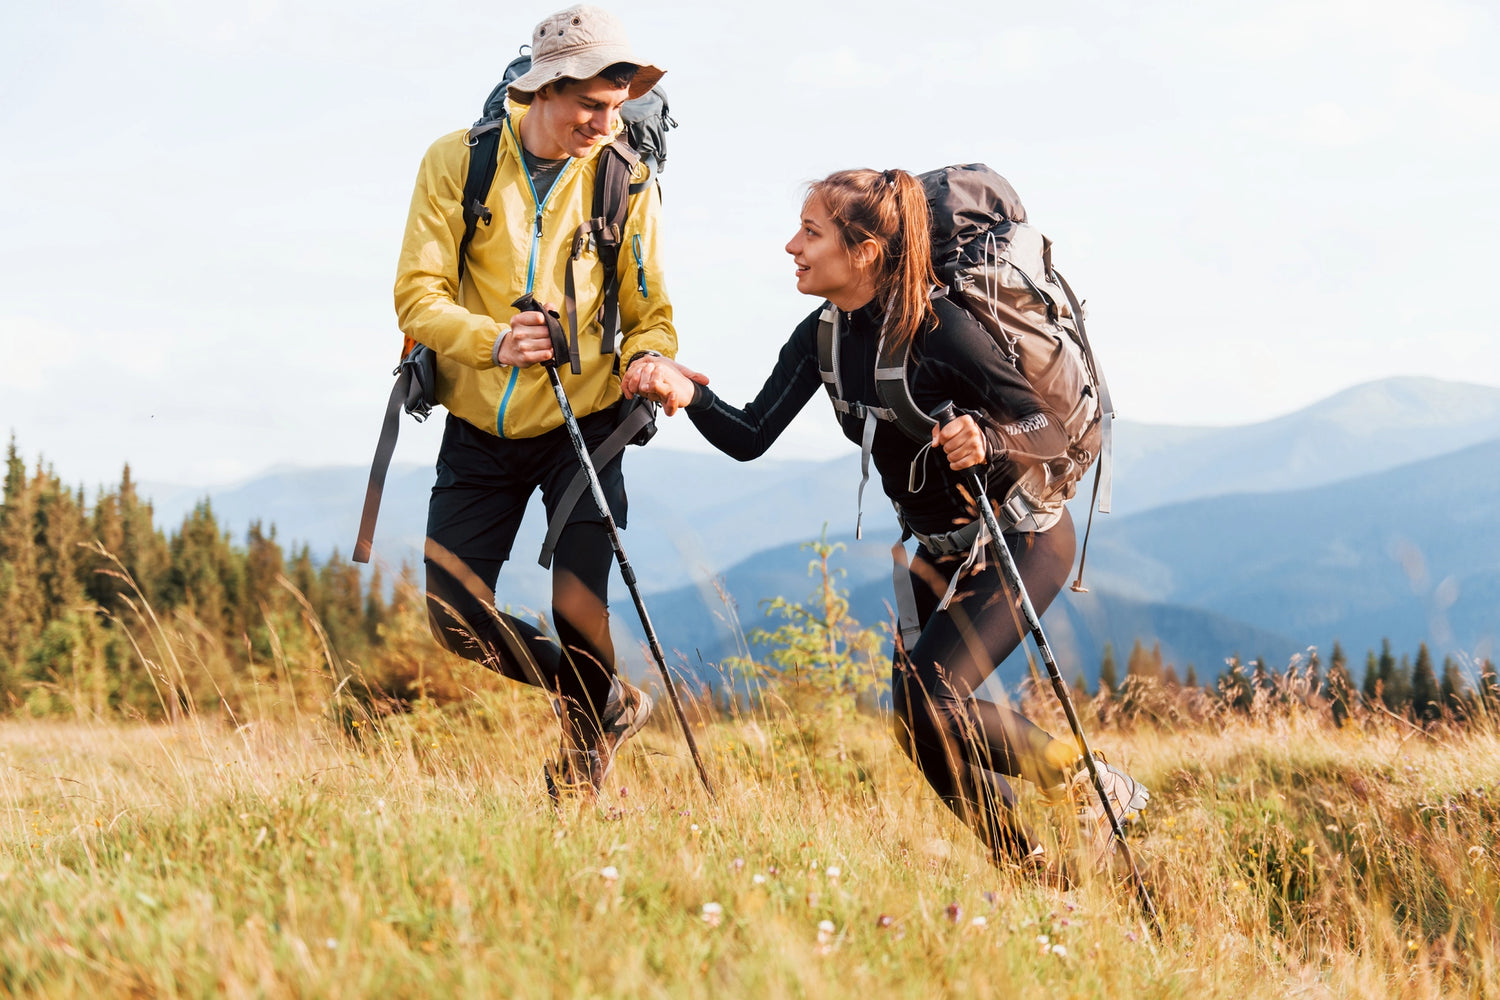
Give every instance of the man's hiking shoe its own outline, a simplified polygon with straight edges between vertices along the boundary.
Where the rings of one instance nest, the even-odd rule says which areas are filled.
[[[601,735],[597,742],[587,746],[572,733],[560,699],[553,699],[553,707],[564,725],[558,764],[547,772],[548,789],[554,799],[564,792],[597,792],[612,769],[616,755],[624,742],[643,727],[654,706],[652,698],[643,691],[616,677],[613,682],[603,713]]]
[[[655,705],[649,694],[616,677],[603,713],[603,750],[607,748],[608,759],[605,765],[606,776],[621,745],[644,726]]]

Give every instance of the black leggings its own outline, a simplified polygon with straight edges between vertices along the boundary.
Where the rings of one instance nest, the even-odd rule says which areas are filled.
[[[898,648],[892,682],[896,739],[943,801],[974,830],[998,860],[1013,860],[1030,852],[1033,839],[1012,815],[1016,796],[1005,776],[1060,778],[1041,759],[1053,737],[1018,713],[971,695],[1023,639],[1015,621],[1026,627],[1019,606],[987,552],[983,566],[974,568],[963,578],[948,608],[936,610],[952,576],[963,562],[963,555],[935,558],[919,548],[910,570],[923,632],[906,656]],[[1037,613],[1041,614],[1057,595],[1071,570],[1076,539],[1072,522],[1065,510],[1061,521],[1046,532],[1004,536]]]
[[[473,575],[467,585],[432,557],[426,560],[427,601],[432,632],[446,648],[519,682],[538,686],[563,697],[568,707],[577,709],[581,721],[593,724],[602,710],[612,682],[615,658],[609,627],[606,586],[614,555],[605,529],[601,522],[572,523],[561,533],[554,554],[552,598],[553,620],[561,645],[521,618],[498,611],[485,595],[493,595],[504,560],[464,559],[463,563]]]
[[[560,645],[529,623],[494,609],[494,591],[530,499],[539,488],[550,521],[580,468],[563,427],[530,439],[504,439],[478,429],[450,414],[438,458],[437,477],[429,504],[426,560],[427,604],[432,632],[446,648],[515,680],[545,688],[561,697],[577,734],[596,729],[615,675],[615,655],[609,631],[607,588],[613,557],[612,546],[592,494],[586,492],[573,508],[555,547],[552,566],[552,613]],[[596,470],[617,526],[624,528],[627,510],[620,455]],[[617,425],[614,408],[581,417],[578,422],[589,448],[595,448]]]

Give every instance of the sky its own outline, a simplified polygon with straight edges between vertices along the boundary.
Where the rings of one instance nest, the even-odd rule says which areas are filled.
[[[663,182],[666,274],[685,362],[709,373],[717,390],[737,404],[754,396],[794,324],[817,304],[797,294],[786,253],[806,183],[837,169],[986,162],[1011,180],[1089,310],[1090,332],[1122,417],[1155,423],[1235,425],[1278,416],[1363,381],[1409,373],[1500,385],[1500,342],[1488,295],[1500,221],[1500,37],[1495,14],[1475,3],[1347,0],[1241,3],[862,3],[770,0],[752,5],[613,4],[640,55],[662,66],[675,119]],[[62,0],[0,9],[0,428],[72,483],[113,483],[127,461],[139,480],[208,485],[240,480],[269,467],[368,463],[400,345],[390,290],[416,164],[434,138],[471,123],[510,58],[551,4],[282,0]],[[771,454],[827,457],[848,448],[816,399]],[[397,461],[431,462],[442,424],[405,422]],[[705,448],[683,417],[662,431],[669,447]]]

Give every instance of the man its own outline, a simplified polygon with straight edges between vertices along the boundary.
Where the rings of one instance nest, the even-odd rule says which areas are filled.
[[[613,553],[601,516],[587,491],[572,509],[554,549],[552,609],[560,646],[530,624],[493,609],[494,588],[532,493],[539,487],[550,521],[579,468],[543,363],[553,356],[545,315],[511,305],[528,292],[550,310],[563,301],[574,233],[592,215],[595,175],[606,147],[621,129],[619,111],[624,102],[647,93],[664,72],[634,56],[619,21],[601,9],[578,5],[545,18],[533,31],[531,68],[508,87],[510,117],[502,126],[494,181],[461,266],[463,194],[471,150],[465,130],[440,138],[427,152],[419,169],[399,262],[394,299],[402,332],[437,352],[437,398],[449,411],[429,507],[426,570],[429,623],[443,646],[515,679],[551,690],[564,728],[558,783],[587,791],[599,787],[621,743],[640,728],[652,708],[650,698],[618,677],[609,629],[606,586]],[[645,354],[675,355],[676,335],[660,272],[659,195],[653,183],[630,195],[619,270],[632,278],[618,291],[619,337],[614,354],[604,353],[602,266],[591,249],[573,266],[581,373],[574,376],[564,357],[558,370],[591,451],[614,429],[620,406],[620,373]],[[598,470],[615,522],[625,524],[627,502],[618,455]],[[639,164],[630,180],[645,181],[647,168]]]

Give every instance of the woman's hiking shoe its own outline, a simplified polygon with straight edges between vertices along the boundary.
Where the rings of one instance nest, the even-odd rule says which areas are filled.
[[[1069,782],[1070,797],[1078,804],[1080,818],[1102,860],[1110,856],[1114,851],[1113,829],[1086,765],[1081,757]],[[1121,769],[1108,763],[1101,752],[1095,751],[1095,766],[1115,816],[1122,824],[1138,815],[1148,804],[1150,797],[1149,790]]]
[[[1041,788],[1042,795],[1053,804],[1071,803],[1077,808],[1080,821],[1102,861],[1113,854],[1113,830],[1083,758],[1079,756],[1064,784]],[[1117,819],[1122,823],[1134,818],[1149,802],[1150,794],[1146,787],[1119,768],[1108,763],[1101,750],[1094,752],[1096,767]]]

